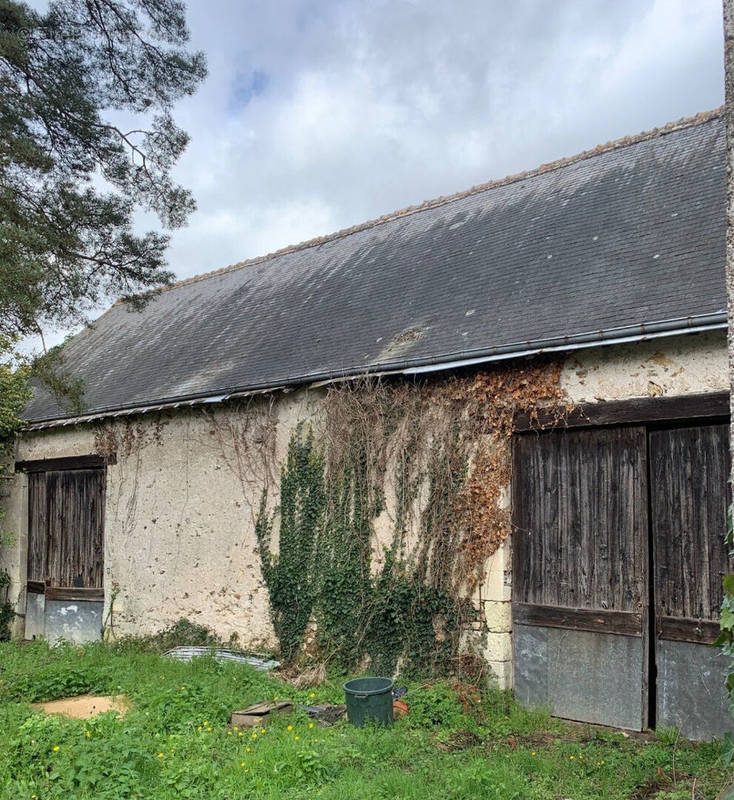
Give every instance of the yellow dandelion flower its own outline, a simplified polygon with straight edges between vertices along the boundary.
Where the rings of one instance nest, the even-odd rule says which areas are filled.
[[[312,692],[309,694],[309,698],[315,698],[315,696],[316,696],[314,692]]]
[[[231,736],[232,734],[233,736],[233,732],[230,730],[226,733]]]
[[[575,758],[575,756],[571,755],[570,757],[569,755],[569,760],[574,760]]]
[[[536,752],[534,751],[532,752],[531,753],[532,756],[536,756]]]
[[[241,766],[243,769],[246,765],[246,763],[245,762],[241,762]]]
[[[257,733],[253,733],[251,737],[253,740],[257,739],[258,734]]]
[[[261,728],[260,732],[261,734],[265,734],[266,733],[266,729],[265,728]]]
[[[297,741],[299,740],[299,736],[297,734],[294,738],[296,742]]]
[[[209,724],[209,722],[207,721],[202,722],[203,726],[208,726]]]
[[[197,729],[198,732],[201,732],[202,731],[202,727],[200,726],[198,726]]]
[[[157,757],[160,759],[162,759],[164,756],[165,755],[161,752],[159,752]]]
[[[314,727],[314,722],[313,724],[312,722],[308,724],[308,728],[311,729]]]
[[[57,745],[53,747],[53,752],[58,752],[60,749],[61,748]]]
[[[292,725],[288,725],[287,727],[287,731],[289,731],[289,732],[293,730],[293,726]]]
[[[248,745],[245,749],[245,751],[249,753],[250,751],[251,753],[251,749]]]
[[[86,737],[89,738],[91,737],[91,733],[88,729],[86,732]]]

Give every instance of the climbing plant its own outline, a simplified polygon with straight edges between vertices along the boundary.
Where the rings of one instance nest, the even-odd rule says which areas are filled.
[[[292,661],[297,654],[312,612],[318,589],[318,564],[317,551],[324,513],[323,458],[313,444],[312,430],[305,434],[299,428],[290,441],[287,458],[281,474],[279,517],[278,554],[271,553],[273,521],[267,514],[267,491],[263,493],[260,513],[256,522],[256,532],[262,572],[269,589],[272,621],[281,646],[281,654],[285,661]]]
[[[269,513],[267,489],[263,491],[256,529],[264,578],[270,593],[271,615],[284,660],[291,663],[303,655],[304,638],[310,623],[315,627],[320,658],[348,670],[368,659],[378,671],[449,672],[456,666],[462,632],[475,616],[468,596],[483,577],[484,564],[509,534],[509,513],[501,498],[510,478],[509,440],[514,414],[521,410],[536,418],[540,406],[557,410],[559,417],[567,410],[559,384],[560,368],[550,361],[516,367],[502,367],[473,376],[418,382],[392,382],[376,379],[330,387],[324,405],[324,421],[317,434],[300,426],[292,435],[281,477],[279,505]]]

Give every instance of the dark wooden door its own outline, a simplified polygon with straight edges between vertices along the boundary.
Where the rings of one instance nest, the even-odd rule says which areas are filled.
[[[31,472],[29,476],[29,523],[28,578],[30,589],[38,589],[40,584],[47,590],[61,589],[101,590],[103,585],[104,547],[104,507],[105,473],[103,468]]]
[[[29,474],[29,507],[28,540],[27,577],[30,591],[42,591],[47,577],[47,513],[46,472],[34,472]]]
[[[647,724],[648,572],[648,544],[646,432],[642,427],[526,434],[515,438],[513,465],[513,628],[515,655],[515,686],[518,699],[528,704],[550,707],[555,716],[642,730]]]
[[[730,661],[709,644],[718,636],[723,576],[734,569],[725,544],[726,510],[730,501],[727,490],[730,468],[728,424],[681,427],[650,432],[650,502],[653,555],[655,623],[656,706],[657,724],[680,727],[682,734],[691,738],[708,738],[732,729],[732,720],[728,713],[724,681]]]

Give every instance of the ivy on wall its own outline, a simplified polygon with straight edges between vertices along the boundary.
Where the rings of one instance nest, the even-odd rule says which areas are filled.
[[[267,514],[267,495],[264,490],[256,530],[263,574],[268,587],[273,625],[281,646],[281,657],[289,664],[299,657],[309,621],[315,622],[318,638],[318,651],[322,658],[349,671],[367,655],[375,669],[392,673],[401,657],[404,661],[404,670],[442,672],[455,649],[458,628],[437,632],[436,619],[457,620],[459,601],[447,591],[430,585],[398,555],[394,540],[379,574],[372,576],[372,519],[379,506],[370,506],[366,459],[359,459],[337,476],[325,473],[323,453],[315,446],[313,433],[298,429],[292,436],[281,478],[277,556],[271,552],[275,517]]]
[[[319,569],[318,548],[325,506],[322,457],[314,447],[311,431],[303,437],[300,428],[291,439],[286,462],[281,472],[279,550],[277,556],[271,552],[272,524],[266,513],[267,489],[263,490],[263,497],[255,528],[263,575],[269,589],[273,625],[281,647],[281,655],[285,661],[292,661],[299,651],[319,590]]]
[[[386,674],[394,672],[443,673],[455,670],[462,630],[473,617],[470,592],[483,578],[484,563],[509,534],[509,513],[500,500],[510,477],[509,439],[515,412],[523,411],[533,416],[541,406],[565,413],[558,364],[540,362],[522,367],[505,367],[468,377],[416,383],[369,380],[331,387],[326,398],[324,428],[318,431],[299,425],[293,433],[281,474],[279,504],[269,512],[267,487],[263,492],[255,528],[263,575],[269,591],[272,621],[281,646],[281,657],[289,664],[303,658],[306,631],[315,627],[318,658],[348,670],[369,661],[373,669]],[[385,542],[386,519],[391,532]]]

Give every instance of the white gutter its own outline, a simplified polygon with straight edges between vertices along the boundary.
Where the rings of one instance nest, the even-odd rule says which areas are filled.
[[[454,369],[514,358],[553,352],[570,351],[608,345],[615,345],[638,342],[661,338],[723,329],[727,329],[727,324],[723,322],[709,325],[693,326],[682,331],[678,330],[661,331],[637,335],[614,337],[593,342],[584,342],[532,348],[510,354],[504,353],[416,367],[404,369],[399,374],[409,375],[429,373],[437,371]]]

